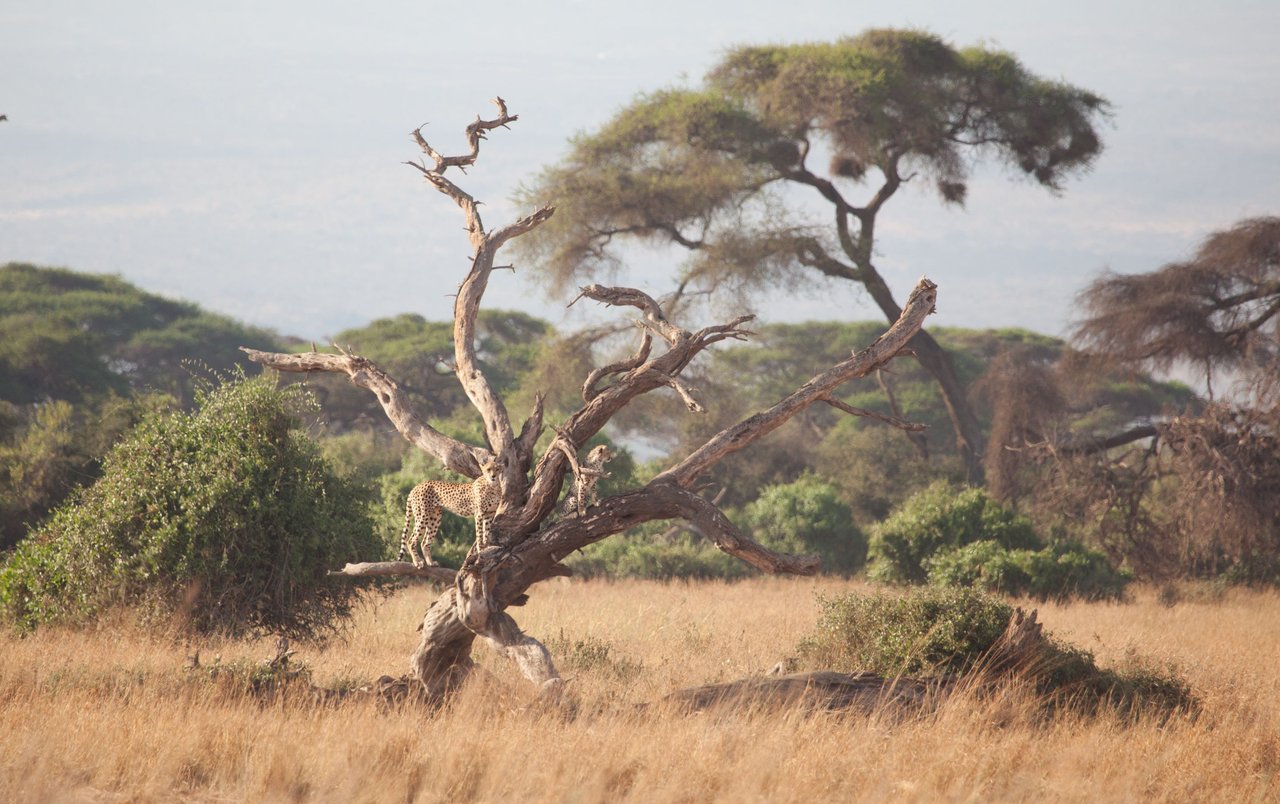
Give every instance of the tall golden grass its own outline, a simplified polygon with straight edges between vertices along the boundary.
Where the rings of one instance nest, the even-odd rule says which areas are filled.
[[[1280,595],[1239,590],[1162,606],[1153,590],[1139,591],[1134,603],[1041,605],[1041,618],[1056,635],[1093,651],[1104,666],[1128,663],[1134,654],[1178,669],[1204,704],[1198,717],[1178,716],[1164,724],[1112,715],[1045,720],[1014,692],[1001,698],[957,696],[920,718],[765,711],[693,715],[634,707],[682,687],[762,673],[787,656],[816,619],[815,591],[836,594],[860,586],[856,581],[759,579],[735,584],[550,583],[535,589],[529,606],[515,612],[524,629],[553,646],[577,710],[540,705],[513,669],[477,645],[477,658],[492,675],[468,686],[444,710],[391,709],[364,699],[319,705],[300,696],[261,700],[182,667],[198,647],[203,664],[270,657],[271,642],[185,645],[131,627],[126,618],[87,630],[44,630],[27,637],[0,636],[0,798],[7,801],[270,800],[369,801],[521,801],[1172,800],[1254,801],[1280,798]],[[295,645],[319,685],[338,686],[406,672],[416,624],[434,592],[415,586],[362,612],[347,638],[324,646]]]

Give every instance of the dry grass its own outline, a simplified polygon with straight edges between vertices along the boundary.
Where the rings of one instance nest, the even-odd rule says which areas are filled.
[[[1129,605],[1086,604],[1041,606],[1042,618],[1055,633],[1096,652],[1102,664],[1123,664],[1136,652],[1159,663],[1176,665],[1204,702],[1203,714],[1161,725],[1114,718],[1038,721],[1026,701],[956,698],[922,719],[781,713],[684,716],[630,707],[684,686],[763,672],[788,653],[817,617],[813,591],[841,592],[851,584],[828,581],[761,579],[737,584],[557,583],[543,585],[517,617],[527,631],[551,643],[581,707],[577,717],[536,705],[511,669],[477,649],[495,680],[471,685],[443,712],[389,711],[365,700],[322,706],[297,700],[264,703],[182,670],[188,649],[116,623],[87,632],[44,631],[27,638],[0,636],[0,800],[57,800],[591,801],[1017,800],[1275,800],[1280,788],[1280,595],[1241,591],[1164,607],[1147,591]],[[298,658],[312,666],[316,683],[330,686],[404,672],[417,621],[432,593],[415,587],[362,614],[349,640],[322,649],[301,645]],[[272,652],[266,643],[201,645],[203,659],[263,658]]]

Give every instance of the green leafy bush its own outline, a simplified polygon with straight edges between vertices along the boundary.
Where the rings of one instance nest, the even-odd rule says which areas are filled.
[[[925,562],[941,550],[959,547],[980,541],[991,541],[1007,549],[1036,549],[1041,546],[1029,521],[997,503],[980,488],[968,488],[957,491],[939,482],[910,497],[892,515],[873,530],[870,547],[871,564],[867,575],[876,580],[899,583],[925,583],[928,578]]]
[[[939,552],[926,561],[929,582],[936,586],[974,587],[985,591],[1034,597],[1041,600],[1081,597],[1090,600],[1121,599],[1132,575],[1113,566],[1105,555],[1075,542],[1056,542],[1039,550],[1009,549],[990,539]]]
[[[159,393],[126,397],[109,394],[92,402],[71,403],[52,398],[37,405],[17,406],[0,400],[0,551],[12,548],[80,485],[91,482],[100,475],[102,459],[121,435],[134,427],[147,414],[172,407],[172,398]]]
[[[299,427],[299,417],[308,400],[297,388],[277,389],[272,379],[240,377],[219,387],[200,389],[194,413],[152,413],[106,456],[102,477],[58,509],[46,525],[23,542],[0,572],[0,607],[21,626],[87,620],[111,604],[137,605],[154,617],[172,618],[201,632],[273,631],[293,635],[310,635],[332,628],[337,618],[348,614],[357,593],[352,585],[326,578],[326,572],[348,561],[373,557],[380,553],[361,489],[338,476]]]
[[[752,571],[746,564],[720,550],[704,540],[681,536],[668,539],[642,533],[621,535],[597,542],[572,555],[564,561],[580,578],[637,578],[662,580],[685,579],[734,579],[744,577]]]
[[[865,564],[868,545],[866,537],[853,523],[852,509],[839,499],[837,489],[829,483],[807,473],[791,483],[769,486],[744,510],[744,520],[754,539],[770,549],[793,554],[817,554],[822,562],[825,571],[851,573]]]
[[[1031,580],[1026,594],[1041,599],[1062,599],[1076,596],[1090,600],[1119,599],[1123,597],[1125,588],[1132,580],[1132,572],[1115,568],[1106,555],[1074,541],[1057,541],[1027,556],[1027,570]]]
[[[814,630],[800,641],[793,665],[799,669],[825,669],[851,673],[869,672],[884,676],[944,677],[987,672],[989,655],[1014,614],[1010,605],[972,589],[923,587],[899,596],[850,594],[835,598],[820,598],[820,617]],[[1176,711],[1193,711],[1197,705],[1188,685],[1172,669],[1160,669],[1131,656],[1120,669],[1100,669],[1089,651],[1061,643],[1046,635],[1035,656],[1022,667],[1023,678],[1032,682],[1048,708],[1090,712],[1107,705],[1122,713],[1163,715]]]
[[[1028,557],[1032,551],[1024,550],[1011,550],[992,540],[981,540],[963,546],[941,550],[924,561],[929,583],[935,586],[968,587],[990,592],[1014,595],[1025,594],[1031,585],[1031,577],[1027,569]]]
[[[926,676],[963,672],[977,662],[1003,632],[1014,610],[1008,604],[972,589],[922,588],[901,596],[851,594],[834,598],[819,597],[820,615],[816,630],[800,642],[798,649],[800,667],[848,672],[870,672],[889,677],[901,675]]]

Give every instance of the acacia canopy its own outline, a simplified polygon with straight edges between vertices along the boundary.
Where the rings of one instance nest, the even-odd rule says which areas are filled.
[[[944,202],[963,203],[970,165],[977,156],[995,157],[1054,191],[1067,176],[1089,166],[1103,148],[1094,126],[1108,103],[1091,92],[1033,75],[1011,54],[975,47],[958,50],[936,36],[916,31],[875,30],[829,43],[737,48],[712,69],[701,89],[666,89],[641,96],[597,132],[577,137],[563,163],[545,171],[525,195],[555,198],[562,213],[528,240],[540,251],[552,282],[559,287],[615,259],[609,248],[617,234],[631,234],[698,250],[688,276],[770,283],[783,271],[819,258],[814,247],[840,246],[856,264],[869,247],[849,225],[872,217],[901,183],[919,176],[931,179]],[[783,224],[769,188],[784,180],[811,185],[837,207],[836,230]],[[837,188],[843,183],[872,183],[881,186],[864,207],[847,202]],[[862,266],[816,265],[821,270],[864,282]],[[810,164],[819,152],[830,157],[826,178]],[[745,217],[754,224],[748,231],[738,228]],[[839,243],[824,242],[833,233]]]
[[[1280,344],[1280,217],[1246,219],[1205,239],[1190,260],[1171,263],[1146,274],[1104,276],[1085,290],[1080,298],[1088,316],[1079,326],[1076,335],[1086,349],[1121,362],[1148,365],[1165,370],[1181,360],[1202,365],[1208,375],[1222,369],[1274,375]]]
[[[962,204],[972,163],[983,157],[999,162],[1057,192],[1068,176],[1088,168],[1103,149],[1095,124],[1107,113],[1107,101],[1092,92],[1031,74],[1013,55],[980,47],[957,49],[938,37],[918,31],[872,30],[836,42],[739,48],[729,52],[697,89],[666,89],[639,97],[596,132],[574,138],[569,155],[522,191],[525,202],[554,200],[561,213],[519,244],[537,263],[551,289],[559,292],[580,278],[618,267],[615,241],[625,235],[653,244],[676,244],[690,251],[679,288],[750,291],[797,284],[820,275],[861,283],[888,320],[895,320],[902,309],[873,262],[876,217],[903,183],[929,179],[944,203]],[[942,387],[960,450],[975,475],[982,434],[948,358],[927,332],[912,340],[913,351]],[[812,188],[835,215],[828,224],[805,214],[785,188]],[[850,201],[848,193],[864,185],[870,191],[865,201]]]

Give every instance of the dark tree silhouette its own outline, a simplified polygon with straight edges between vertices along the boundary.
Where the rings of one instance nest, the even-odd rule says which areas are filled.
[[[1227,230],[1209,235],[1190,260],[1168,264],[1156,271],[1132,275],[1107,275],[1090,285],[1080,296],[1086,315],[1075,335],[1082,348],[1116,362],[1166,369],[1178,363],[1200,364],[1209,382],[1231,372],[1254,384],[1275,377],[1280,344],[1280,217],[1262,217],[1242,221]]]

